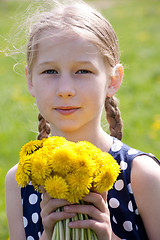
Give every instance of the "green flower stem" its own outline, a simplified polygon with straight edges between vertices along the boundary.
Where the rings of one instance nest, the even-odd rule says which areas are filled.
[[[66,231],[65,236],[65,240],[70,240],[70,237],[71,231],[68,225],[70,221],[70,219],[63,220],[65,221],[65,227]]]
[[[86,229],[82,228],[80,230],[80,238],[81,240],[85,240],[85,230]],[[78,214],[79,221],[80,220],[84,220],[83,215],[84,214]]]
[[[59,240],[65,240],[64,237],[64,230],[62,221],[60,221],[58,222],[59,226],[59,232],[60,236]]]
[[[52,240],[57,240],[58,230],[58,222],[57,222],[54,227],[53,235],[52,236]]]
[[[93,230],[89,229],[85,229],[87,230],[87,240],[98,240],[96,235]],[[87,219],[85,220],[89,219],[88,215],[86,214],[82,214],[84,215],[84,219]],[[84,204],[84,203],[83,202],[83,204]]]
[[[79,229],[75,229],[75,239],[78,240],[79,240]],[[76,217],[75,215],[74,220],[78,220],[78,215],[76,213]]]
[[[56,231],[57,231],[56,227],[54,225],[54,232],[53,230],[52,240],[56,240],[56,235],[57,235]]]
[[[81,239],[84,240],[85,240],[85,232],[83,228],[81,230]]]
[[[68,225],[70,221],[82,220],[86,220],[90,218],[89,217],[87,214],[77,214],[74,218],[70,219],[66,219],[62,221],[59,221],[55,224],[53,233],[52,238],[52,240],[88,240],[98,240],[96,235],[93,230],[89,229],[74,229],[76,228],[70,229]],[[56,210],[57,212],[62,211],[62,209],[61,208]],[[83,203],[81,202],[81,204],[85,204]]]
[[[74,233],[75,235],[74,230],[76,229],[72,228],[71,231],[72,235],[71,233],[72,237],[71,235],[72,238],[70,238],[74,240],[75,238],[75,237]],[[72,218],[72,221],[74,221],[74,218]]]
[[[94,237],[95,240],[98,240],[97,236],[93,230],[92,233]]]

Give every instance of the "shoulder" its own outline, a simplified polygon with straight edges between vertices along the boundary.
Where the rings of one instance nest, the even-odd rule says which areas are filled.
[[[143,183],[153,184],[160,180],[160,163],[152,157],[151,157],[148,155],[139,155],[133,159],[132,166],[131,176],[133,184],[137,182],[136,179]]]
[[[19,192],[20,190],[20,188],[19,188],[15,178],[16,173],[18,166],[18,164],[17,164],[9,170],[6,176],[5,181],[5,190],[7,194],[9,192],[7,191],[15,192]]]
[[[134,191],[138,193],[139,192],[140,193],[144,192],[144,196],[145,195],[149,192],[149,190],[153,192],[155,188],[156,187],[159,191],[160,189],[160,164],[153,158],[147,155],[141,155],[134,158],[132,163],[131,178],[131,183]]]
[[[141,155],[134,158],[131,173],[131,183],[136,203],[140,214],[142,218],[147,232],[149,237],[149,239],[158,239],[160,234],[159,224],[160,220],[160,210],[159,206],[160,198],[160,164],[153,158],[149,156],[145,155]]]
[[[14,184],[15,182],[15,177],[18,166],[18,164],[17,164],[11,168],[7,173],[5,180],[6,184],[10,184],[8,183]]]

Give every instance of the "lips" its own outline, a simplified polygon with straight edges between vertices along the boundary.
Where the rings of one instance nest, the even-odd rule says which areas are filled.
[[[63,115],[69,115],[74,113],[79,109],[81,109],[79,107],[71,106],[59,106],[61,107],[56,107],[55,110],[59,113]]]

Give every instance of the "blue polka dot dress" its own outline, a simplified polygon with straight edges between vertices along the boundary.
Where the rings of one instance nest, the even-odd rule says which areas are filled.
[[[43,231],[43,227],[42,222],[40,215],[40,203],[42,199],[42,194],[36,192],[31,184],[24,188],[21,188],[21,193],[23,209],[23,219],[24,227],[26,235],[26,240],[38,240],[41,236]]]
[[[120,166],[121,172],[119,176],[112,189],[108,193],[108,204],[110,213],[112,228],[114,232],[120,239],[125,240],[147,240],[148,238],[144,227],[143,222],[137,208],[133,194],[131,186],[131,179],[130,181],[132,161],[135,157],[139,155],[150,155],[132,148],[131,148],[120,141],[114,137],[114,141],[112,147],[109,152],[116,160]],[[43,227],[42,222],[40,215],[40,203],[42,199],[42,194],[36,192],[31,184],[26,187],[21,189],[21,193],[23,208],[23,217],[24,227],[26,235],[26,240],[38,240],[41,236],[43,231]],[[159,164],[159,162],[155,157],[155,159]]]

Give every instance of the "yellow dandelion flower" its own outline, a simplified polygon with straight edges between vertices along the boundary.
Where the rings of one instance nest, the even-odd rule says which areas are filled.
[[[47,178],[44,184],[44,186],[47,192],[51,197],[61,199],[66,199],[68,194],[68,186],[64,178],[61,177],[56,175],[55,176]]]
[[[28,159],[25,160],[27,161],[23,161],[19,162],[18,167],[15,178],[16,178],[17,183],[23,187],[26,187],[29,183],[31,179],[30,177],[31,173],[31,162],[29,157]]]
[[[42,184],[37,183],[40,182],[39,180],[35,179],[34,178],[31,182],[35,190],[36,191],[40,193],[41,193],[40,186],[44,186],[44,184],[45,180],[44,179]]]
[[[40,185],[44,185],[46,190],[51,197],[62,199],[66,199],[72,203],[79,203],[80,200],[93,189],[98,192],[102,192],[110,189],[116,180],[120,171],[120,167],[111,155],[103,152],[91,143],[84,141],[76,143],[68,141],[62,137],[52,137],[47,139],[32,141],[21,148],[20,159],[16,176],[17,183],[23,187],[25,187],[31,180],[34,187],[37,191],[40,191]]]
[[[43,143],[45,140],[43,139],[41,140],[37,140],[31,141],[24,145],[21,149],[20,154],[20,158],[23,158],[34,153],[34,152],[43,147]]]
[[[89,142],[85,141],[81,141],[76,144],[76,148],[75,151],[77,152],[78,156],[81,155],[84,157],[82,158],[91,159],[86,161],[90,161],[91,166],[90,171],[95,172],[97,169],[97,160],[102,151],[98,148]],[[86,157],[83,155],[86,154]]]
[[[68,141],[63,137],[52,136],[54,137],[47,138],[45,142],[44,141],[44,146],[46,146],[53,150],[56,148],[62,148],[60,147]]]
[[[152,125],[152,129],[155,131],[159,131],[160,129],[160,119],[155,119],[154,123]]]
[[[101,161],[101,166],[99,169],[99,173],[98,171],[96,175],[94,178],[93,184],[93,188],[98,192],[101,193],[105,191],[107,191],[113,187],[113,185],[117,178],[120,172],[120,167],[114,158],[109,154],[105,152],[102,152],[100,157]],[[100,165],[100,162],[99,163]]]
[[[75,174],[76,173],[80,175],[78,176],[90,175],[88,176],[93,176],[94,168],[94,164],[92,160],[85,151],[83,154],[79,155],[77,155],[76,161],[74,169]]]
[[[69,172],[72,172],[76,162],[76,155],[74,151],[73,152],[73,148],[69,147],[65,144],[59,149],[55,149],[52,159],[49,163],[52,167],[53,171],[59,173],[61,175],[65,175]]]
[[[76,152],[78,152],[78,154],[83,154],[85,152],[94,160],[97,156],[99,154],[102,152],[101,150],[89,142],[85,141],[81,141],[77,143],[76,144]]]
[[[46,152],[42,150],[44,149],[42,147],[40,150],[35,152],[31,157],[32,164],[31,165],[31,172],[32,180],[39,185],[43,185],[44,181],[45,178],[48,177],[51,172],[51,168],[48,165]]]
[[[72,173],[67,175],[66,177],[66,181],[69,187],[69,192],[67,200],[72,203],[76,202],[79,203],[79,202],[85,195],[89,193],[89,190],[92,186],[92,177],[90,177],[90,174],[82,175],[74,172]]]

